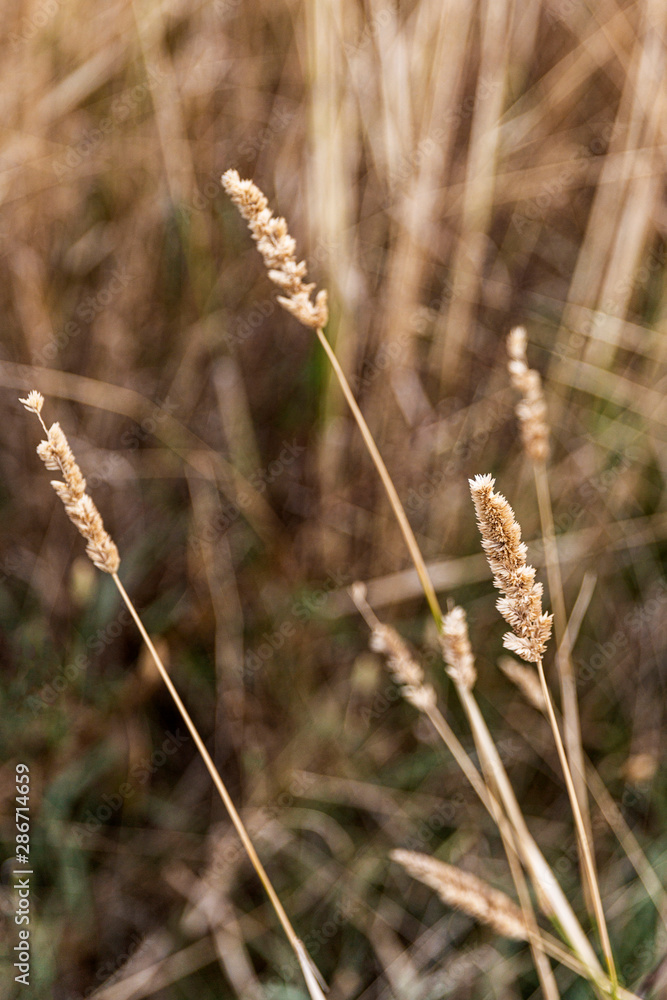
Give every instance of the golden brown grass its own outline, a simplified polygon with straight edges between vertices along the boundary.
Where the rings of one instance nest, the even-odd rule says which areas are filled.
[[[159,673],[192,737],[242,843],[244,849],[268,896],[301,968],[311,997],[315,1000],[323,1000],[322,986],[323,980],[293,928],[277,893],[255,849],[254,845],[222,778],[172,680],[132,601],[118,575],[120,560],[117,547],[104,528],[101,517],[92,499],[86,492],[86,484],[64,433],[57,422],[47,429],[42,417],[44,398],[38,391],[32,389],[26,398],[20,400],[26,409],[36,414],[47,436],[37,447],[37,453],[48,469],[61,471],[65,482],[52,481],[52,485],[63,502],[67,515],[87,542],[86,551],[93,564],[99,569],[110,574],[142,637]]]
[[[392,859],[402,865],[408,873],[433,889],[447,905],[461,909],[476,919],[486,924],[502,936],[519,940],[528,940],[528,931],[520,909],[511,899],[472,874],[428,856],[411,851],[395,850],[392,854]]]
[[[567,941],[595,986],[603,988],[598,964],[572,911],[551,873],[545,878],[545,863],[528,831],[490,735],[473,695],[476,673],[463,609],[455,608],[443,618],[416,540],[384,463],[335,355],[329,347],[326,351],[386,489],[421,580],[440,634],[448,671],[467,714],[483,764],[483,774],[491,793],[486,803],[501,828],[500,810],[492,792],[499,792],[512,832],[500,829],[516,883],[520,877],[511,851],[516,850],[532,873],[540,905],[547,915],[558,920]],[[543,658],[551,632],[552,616],[542,610],[542,585],[535,582],[536,570],[526,562],[526,547],[513,511],[505,497],[493,491],[494,481],[490,475],[478,475],[469,482],[483,545],[497,588],[503,593],[496,606],[513,630],[504,637],[504,646],[537,666],[543,696],[573,812],[586,883],[591,894],[598,932],[608,971],[610,996],[618,996],[619,983],[595,869],[592,840],[584,818],[544,673]],[[294,243],[289,237],[285,220],[277,220],[276,231],[283,245],[273,253],[272,217],[263,194],[252,184],[240,181],[235,171],[225,175],[222,182],[247,219],[268,268],[276,261],[290,261],[286,272],[297,276],[277,280],[275,271],[268,274],[284,288],[291,279],[298,304],[281,303],[305,325],[315,327],[322,343],[328,343],[312,314],[308,297],[313,286],[301,287],[306,265],[294,262]],[[515,329],[509,339],[510,373],[524,397],[518,409],[525,447],[535,466],[544,472],[548,451],[548,433],[539,376],[526,367],[524,331]],[[367,606],[364,589],[357,588],[352,595],[372,628],[372,647],[387,655],[389,665],[407,700],[430,717],[437,711],[435,690],[424,682],[424,674],[395,630],[379,623]],[[522,899],[524,927],[535,927],[525,887],[516,885]],[[536,964],[545,992],[552,997],[557,991],[548,971],[537,959]]]
[[[34,769],[39,830],[50,830],[41,869],[68,874],[42,886],[44,932],[54,948],[36,959],[47,992],[86,993],[127,951],[127,941],[158,942],[150,986],[133,975],[141,954],[117,971],[116,993],[189,988],[205,997],[216,948],[207,935],[183,946],[181,923],[196,906],[209,849],[219,840],[207,773],[179,757],[157,774],[72,858],[51,834],[75,835],[103,792],[112,795],[173,719],[169,700],[154,699],[138,637],[126,631],[94,656],[85,645],[110,624],[111,579],[95,573],[50,501],[14,398],[34,385],[53,400],[108,527],[123,544],[122,576],[171,670],[244,817],[278,809],[281,819],[257,845],[299,928],[336,927],[331,947],[316,941],[332,988],[349,996],[495,989],[506,972],[524,995],[536,986],[526,947],[499,962],[485,950],[488,930],[432,957],[427,896],[397,896],[387,852],[420,831],[435,808],[468,786],[449,756],[433,767],[434,749],[410,706],[393,703],[349,615],[348,583],[364,578],[371,607],[429,655],[424,677],[448,702],[447,719],[465,754],[474,742],[434,655],[418,577],[360,438],[333,370],[327,372],[318,342],[283,313],[217,179],[228,163],[255,182],[290,223],[313,281],[330,292],[325,351],[339,364],[403,505],[436,595],[452,594],[469,618],[479,677],[474,692],[531,830],[584,923],[583,880],[550,730],[494,669],[501,627],[469,504],[466,479],[488,469],[511,498],[554,616],[554,642],[545,664],[584,821],[582,738],[601,775],[591,805],[600,883],[622,978],[635,984],[659,958],[660,941],[642,883],[663,906],[662,664],[667,643],[660,603],[664,539],[665,268],[661,137],[664,19],[659,5],[547,3],[515,8],[419,1],[384,8],[345,0],[339,5],[112,2],[99,8],[21,0],[9,10],[3,40],[2,233],[8,251],[0,287],[4,319],[0,381],[6,389],[1,459],[4,505],[0,601],[6,760],[21,752]],[[518,322],[528,330],[527,367],[541,371],[551,434],[548,473],[528,489],[532,463],[520,453],[504,336]],[[262,986],[288,949],[239,864],[222,890],[243,932],[228,947],[229,967],[251,966]],[[480,873],[512,893],[495,827],[475,800],[415,848],[444,858],[491,844]],[[587,570],[599,578],[578,638],[571,635],[572,608]],[[176,854],[193,873],[190,896],[175,894],[168,876]],[[642,874],[640,882],[603,824],[600,802]],[[268,472],[287,442],[304,450],[280,476]],[[339,918],[337,893],[350,891],[357,907]],[[248,995],[237,978],[221,989],[225,996]],[[64,676],[80,653],[87,661],[71,682]],[[293,776],[306,770],[313,780],[305,796]],[[138,872],[151,891],[136,904]],[[236,837],[225,816],[220,838]]]

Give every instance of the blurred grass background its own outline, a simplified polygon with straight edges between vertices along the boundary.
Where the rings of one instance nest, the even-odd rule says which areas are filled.
[[[220,188],[219,175],[229,166],[254,179],[288,221],[313,280],[330,291],[328,332],[384,455],[441,594],[467,607],[480,671],[479,697],[532,828],[574,903],[582,907],[575,844],[557,760],[545,728],[496,669],[503,628],[474,523],[466,478],[491,471],[517,511],[533,560],[542,560],[531,470],[520,449],[503,339],[517,321],[528,326],[530,362],[543,374],[553,433],[551,483],[569,610],[588,571],[596,582],[575,652],[585,746],[663,880],[666,862],[664,486],[667,459],[665,239],[666,11],[659,2],[362,0],[295,2],[112,2],[92,8],[67,0],[4,3],[1,195],[0,500],[1,781],[3,858],[13,857],[14,764],[27,761],[32,774],[32,997],[303,998],[298,970],[195,753],[110,583],[90,566],[34,452],[39,432],[16,398],[32,387],[46,394],[45,418],[64,427],[122,558],[121,573],[242,811],[284,902],[336,998],[530,997],[538,989],[527,949],[504,943],[441,904],[387,861],[395,845],[435,852],[510,890],[498,836],[453,764],[389,681],[345,592],[354,579],[368,580],[372,605],[424,651],[444,706],[449,694],[424,602],[385,497],[315,339],[282,310],[242,222]],[[664,955],[665,931],[621,850],[593,811],[601,883],[623,980],[633,987]],[[14,899],[6,876],[2,888],[3,996],[26,995],[13,983]],[[559,972],[563,996],[589,996],[588,987]],[[453,725],[470,748],[462,718],[452,709]]]

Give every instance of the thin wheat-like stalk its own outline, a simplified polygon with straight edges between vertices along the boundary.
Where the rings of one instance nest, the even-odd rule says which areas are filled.
[[[222,177],[222,185],[245,219],[262,255],[270,277],[280,287],[291,292],[289,297],[279,296],[277,300],[303,324],[314,329],[331,365],[381,480],[411,556],[431,612],[440,629],[442,614],[428,570],[388,470],[365,419],[357,403],[346,376],[323,330],[328,320],[326,292],[318,292],[314,306],[310,299],[310,294],[314,286],[302,283],[307,269],[304,262],[296,264],[294,254],[295,244],[287,232],[285,220],[273,218],[264,195],[252,181],[241,180],[236,170],[228,170]],[[282,246],[274,257],[274,246],[280,239]],[[273,223],[280,223],[278,237]]]
[[[554,913],[548,902],[549,893],[539,891],[539,885],[546,885],[545,874],[547,867],[536,848],[532,850],[527,829],[518,829],[510,823],[500,803],[487,754],[479,753],[485,775],[483,779],[437,706],[432,686],[425,684],[423,670],[396,629],[381,622],[367,603],[365,585],[356,582],[350,589],[351,597],[371,630],[370,647],[386,655],[389,668],[404,697],[426,716],[456,761],[499,830],[519,899],[524,919],[529,932],[531,950],[546,1000],[557,1000],[558,990],[552,971],[545,957],[541,931],[538,927],[520,861],[526,853],[531,860],[533,873],[539,871],[538,894],[542,907],[547,914]],[[448,640],[443,640],[452,678],[474,683],[475,668],[462,609],[453,608],[443,619],[443,628]],[[584,975],[596,978],[590,967]],[[556,882],[551,875],[549,884]]]
[[[563,892],[529,832],[501,760],[479,707],[471,691],[455,682],[456,689],[469,721],[480,754],[486,757],[507,816],[516,833],[518,844],[542,902],[549,900],[552,916],[557,917],[563,933],[586,967],[591,981],[598,981],[601,970],[595,954]],[[404,509],[385,464],[338,360],[321,327],[316,327],[316,333],[329,360],[383,484],[410,554],[438,630],[442,631],[443,615],[429,573]],[[274,237],[268,225],[272,217],[263,193],[250,181],[241,181],[236,171],[228,171],[223,177],[223,186],[248,222],[253,236],[259,244],[263,238],[265,249]],[[458,742],[442,717],[434,708],[434,724],[453,747]],[[304,314],[310,327],[314,326],[313,306],[311,302]],[[285,255],[294,260],[294,244],[285,244]],[[302,281],[306,268],[299,267],[298,279]],[[280,238],[287,235],[286,230],[280,225]],[[270,277],[275,281],[274,268],[269,266]],[[455,757],[459,763],[467,757],[463,750],[463,758]],[[295,272],[290,271],[287,276],[292,280]],[[298,316],[297,308],[289,309]],[[304,304],[303,296],[297,302]],[[309,300],[311,288],[306,293]]]
[[[521,911],[506,894],[471,873],[466,872],[457,867],[418,852],[399,849],[392,851],[391,858],[401,864],[410,875],[433,889],[446,904],[465,912],[474,919],[489,926],[500,935],[517,940],[531,940],[533,933],[525,922]],[[585,975],[585,968],[555,940],[548,935],[540,935],[540,944],[544,951],[581,975]],[[621,1000],[638,1000],[635,994],[618,986],[617,994]]]
[[[549,718],[560,760],[580,842],[592,895],[598,930],[613,989],[619,985],[593,860],[591,843],[586,831],[568,761],[545,676],[542,658],[551,629],[551,616],[541,610],[542,586],[534,582],[535,569],[526,563],[526,546],[521,540],[521,530],[510,505],[504,496],[493,491],[495,482],[490,475],[478,476],[469,482],[484,548],[494,579],[494,584],[503,595],[497,602],[497,608],[514,631],[505,634],[503,641],[506,647],[528,661],[536,663]]]
[[[47,437],[38,447],[37,453],[49,470],[60,471],[64,481],[52,481],[52,486],[63,502],[67,515],[87,541],[86,551],[96,567],[110,574],[148,649],[159,673],[190,733],[237,832],[250,861],[266,892],[300,965],[312,1000],[325,1000],[319,984],[323,980],[295,931],[257,853],[245,826],[213,761],[187,709],[181,699],[117,572],[121,563],[117,547],[104,528],[102,519],[93,500],[86,492],[86,484],[63,431],[56,422],[48,429],[41,415],[44,397],[33,389],[26,398],[20,400],[26,409],[36,414]]]
[[[521,907],[521,912],[535,965],[543,992],[545,1000],[558,1000],[559,992],[553,972],[545,954],[528,887],[520,861],[520,850],[517,844],[517,833],[508,822],[495,797],[491,795],[492,816],[498,828]],[[449,608],[443,620],[443,629],[439,637],[447,672],[459,689],[469,693],[473,690],[477,675],[465,611],[457,605]],[[488,756],[482,753],[480,759],[487,786],[496,789]]]
[[[586,785],[583,747],[570,635],[567,625],[563,585],[556,539],[547,468],[550,451],[546,404],[540,374],[529,367],[527,357],[527,335],[524,327],[514,327],[507,337],[508,366],[511,382],[521,397],[516,406],[523,444],[532,465],[541,524],[550,597],[554,615],[554,628],[557,644],[555,659],[559,680],[564,720],[564,740],[577,796],[587,837],[592,841],[592,830]],[[577,847],[584,879],[584,897],[590,911],[593,903],[593,888],[590,884],[581,846],[578,840]]]

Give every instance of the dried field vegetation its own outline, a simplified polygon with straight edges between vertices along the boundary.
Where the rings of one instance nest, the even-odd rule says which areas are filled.
[[[316,335],[285,312],[219,176],[230,166],[256,181],[291,228],[312,280],[329,294],[328,337],[382,453],[444,609],[449,597],[466,610],[477,673],[474,693],[534,838],[598,951],[566,788],[549,724],[498,668],[503,631],[467,480],[490,471],[513,507],[559,630],[550,540],[542,541],[544,485],[522,445],[505,337],[518,322],[528,329],[528,363],[541,373],[552,445],[547,469],[591,798],[590,829],[610,940],[622,984],[658,998],[667,940],[664,733],[666,449],[664,130],[667,119],[667,15],[658,2],[400,3],[112,3],[97,7],[43,0],[5,7],[3,40],[1,351],[3,535],[0,560],[3,858],[12,852],[13,764],[28,761],[33,779],[32,852],[37,875],[32,992],[40,998],[306,997],[300,970],[195,751],[112,584],[87,559],[33,455],[39,437],[16,398],[37,387],[68,438],[122,559],[120,574],[230,789],[289,916],[337,999],[544,996],[528,944],[506,940],[443,901],[408,875],[411,851],[430,855],[516,898],[506,840],[421,712],[402,697],[347,590],[355,580],[366,581],[355,597],[412,642],[448,723],[481,773],[484,766],[443,661],[434,623],[390,504]],[[591,997],[591,984],[554,962],[560,996]],[[11,984],[12,898],[3,884],[3,970]],[[554,700],[561,703],[552,637],[544,662]],[[527,694],[543,710],[535,684]]]

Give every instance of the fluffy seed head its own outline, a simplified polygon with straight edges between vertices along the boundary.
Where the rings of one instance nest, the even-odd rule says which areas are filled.
[[[19,401],[23,404],[26,409],[39,415],[42,409],[44,401],[42,394],[35,390],[31,390],[28,395],[28,397],[24,399],[20,398]]]
[[[456,606],[444,616],[442,632],[439,638],[448,673],[457,684],[469,690],[473,689],[476,679],[476,670],[469,635],[465,611],[460,606]]]
[[[86,482],[75,459],[65,435],[58,423],[54,423],[47,431],[47,438],[38,444],[37,453],[48,470],[61,472],[64,481],[58,480],[51,481],[51,485],[62,501],[68,516],[87,542],[86,552],[96,567],[108,573],[114,573],[119,569],[120,559],[116,545],[105,530],[102,519],[93,500],[86,492]],[[44,399],[39,393],[31,392],[26,400],[20,400],[24,406],[39,415]]]
[[[535,569],[526,564],[526,546],[521,540],[521,531],[511,507],[505,497],[493,491],[495,481],[490,475],[478,476],[469,482],[485,553],[494,577],[494,584],[504,596],[498,599],[497,608],[514,631],[504,635],[504,645],[523,659],[536,663],[544,653],[551,631],[552,616],[542,612],[542,585],[534,582]]]
[[[304,261],[297,262],[295,255],[296,242],[289,234],[285,219],[273,216],[265,196],[251,180],[242,180],[236,170],[230,169],[222,177],[223,187],[246,221],[267,269],[269,277],[285,293],[278,297],[278,302],[304,325],[317,329],[323,328],[328,320],[327,293],[323,290],[317,293],[313,304],[311,294],[315,287],[313,283],[305,283],[306,265]]]
[[[502,936],[518,940],[528,940],[528,934],[521,910],[508,896],[472,874],[424,854],[406,850],[394,850],[391,854],[392,859],[400,863],[411,876],[433,889],[446,904],[463,911],[475,919],[489,926]]]

